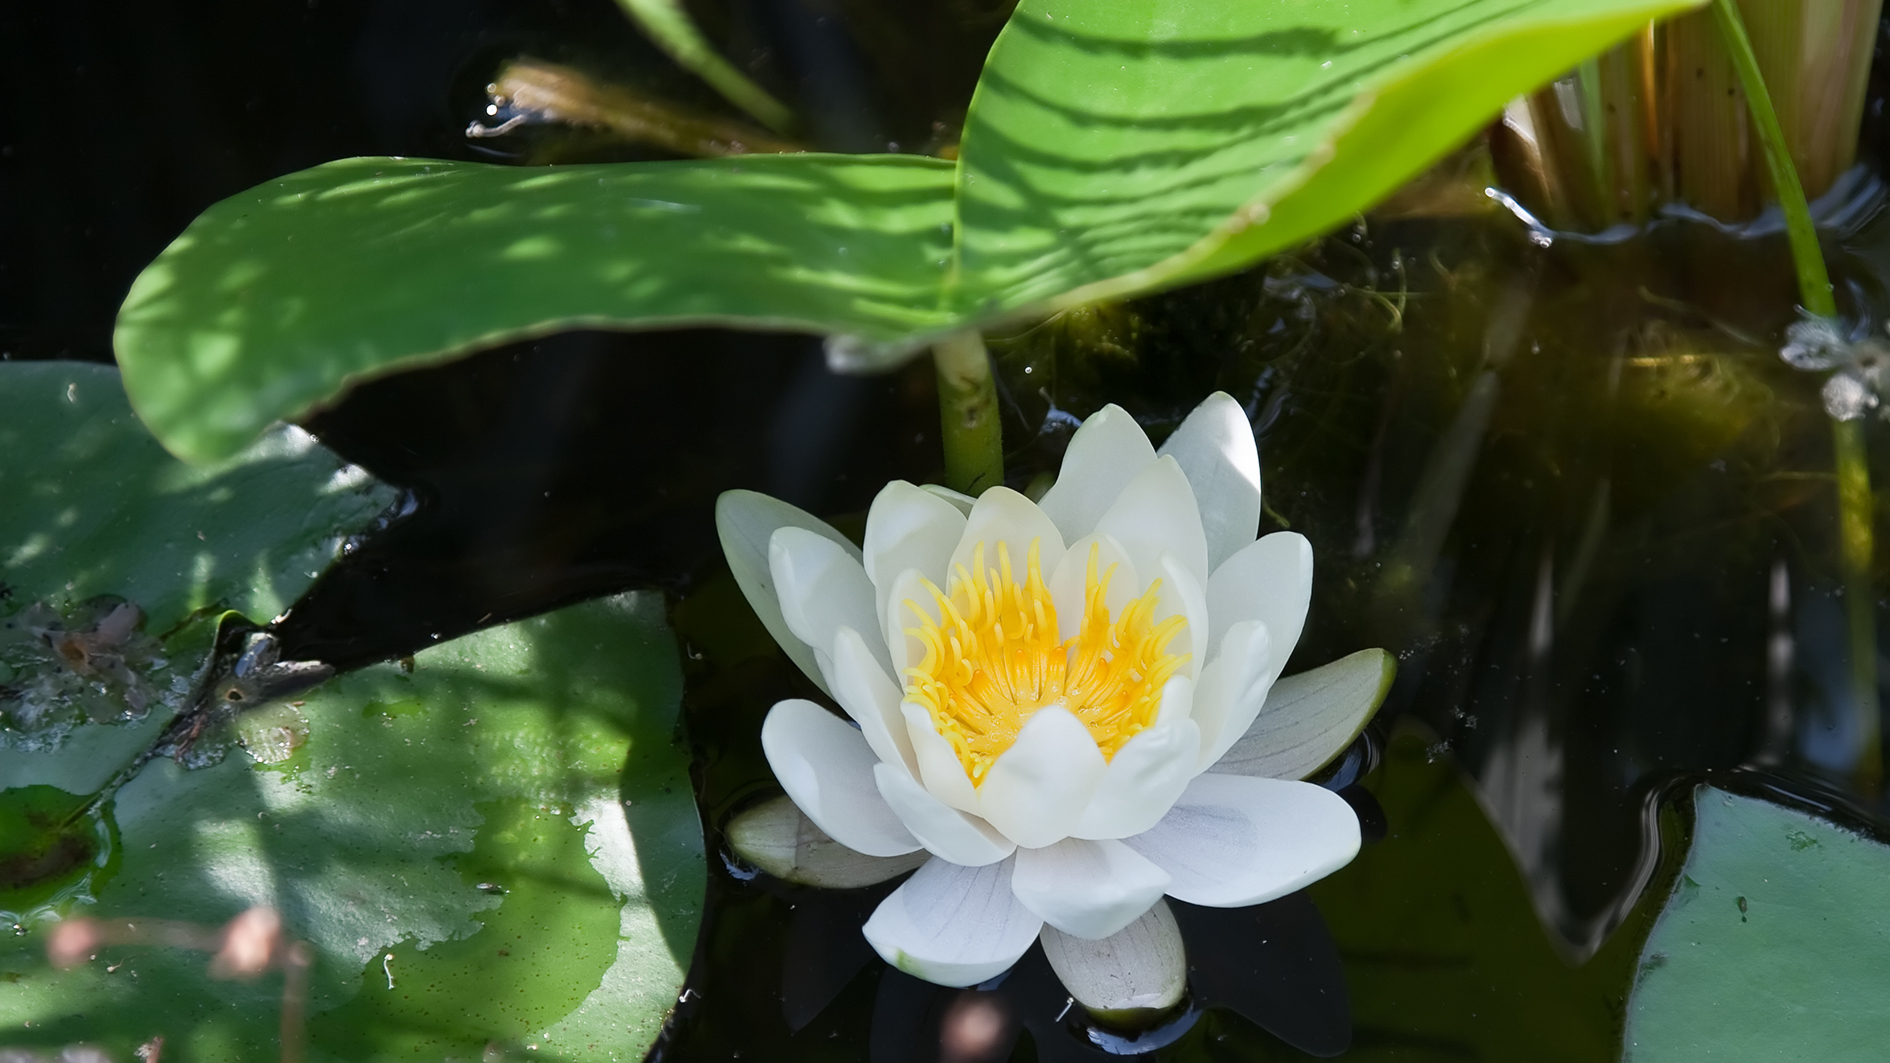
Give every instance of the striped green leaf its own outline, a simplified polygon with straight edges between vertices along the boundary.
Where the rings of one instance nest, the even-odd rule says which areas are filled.
[[[500,342],[571,327],[651,328],[695,324],[809,331],[843,338],[833,351],[858,366],[893,363],[951,329],[1171,286],[1229,271],[1330,228],[1373,203],[1473,132],[1515,94],[1532,89],[1647,22],[1698,0],[1024,0],[1001,34],[974,95],[957,164],[919,157],[810,155],[536,170],[390,159],[345,160],[289,176],[212,207],[137,280],[121,315],[116,343],[134,405],[168,448],[199,461],[233,453],[275,418],[300,416],[361,380]]]

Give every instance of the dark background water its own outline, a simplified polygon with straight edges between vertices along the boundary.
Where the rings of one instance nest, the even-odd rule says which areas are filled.
[[[1580,995],[1619,1002],[1647,905],[1632,907],[1660,872],[1651,812],[1678,779],[1755,765],[1786,791],[1839,803],[1856,753],[1828,493],[1829,442],[1815,384],[1780,365],[1771,346],[1793,311],[1781,240],[1730,241],[1698,226],[1668,225],[1637,250],[1538,245],[1501,215],[1367,224],[1239,276],[995,340],[1013,482],[1053,469],[1073,423],[1108,400],[1124,403],[1158,438],[1208,390],[1225,388],[1247,407],[1263,452],[1271,529],[1290,526],[1314,539],[1321,571],[1299,667],[1375,644],[1398,653],[1401,679],[1374,734],[1384,763],[1365,783],[1385,801],[1389,839],[1315,894],[1346,964],[1362,1056],[1420,1059],[1512,1055],[1561,1021],[1583,1032],[1565,1058],[1605,1058],[1620,1013],[1569,1010]],[[856,517],[887,478],[937,478],[936,399],[926,365],[871,379],[833,376],[809,337],[697,330],[640,334],[570,333],[367,385],[309,423],[326,444],[415,495],[418,507],[317,582],[280,631],[289,655],[351,667],[481,627],[625,587],[665,587],[692,657],[741,619],[718,558],[709,510],[721,489],[755,487],[822,514]],[[199,210],[240,188],[328,159],[368,153],[504,160],[541,142],[468,143],[463,133],[498,62],[523,53],[576,64],[698,109],[723,106],[638,37],[610,0],[10,5],[0,12],[0,41],[12,88],[0,117],[0,357],[110,360],[110,322],[131,279]],[[663,1050],[669,1058],[857,1058],[869,1035],[897,1059],[952,1000],[902,983],[856,953],[813,957],[810,942],[845,940],[871,894],[819,899],[725,871],[713,874],[696,988]],[[809,0],[739,0],[704,12],[705,26],[747,70],[806,114],[817,146],[866,151],[949,139],[1003,7],[969,0],[824,6]],[[708,826],[770,786],[752,734],[772,698],[805,687],[778,660],[745,663],[706,652],[691,667],[690,717]],[[1868,211],[1831,245],[1849,309],[1870,329],[1889,319],[1890,228]],[[1291,1054],[1250,1021],[1211,1011],[1170,1054],[1209,1059]],[[1471,972],[1453,1005],[1427,963]],[[1882,91],[1873,90],[1865,153],[1881,143]],[[835,1003],[798,1033],[787,1019],[826,995]],[[1027,970],[1005,1007],[1037,1007]],[[1370,915],[1403,897],[1416,905],[1389,925]],[[782,971],[818,986],[783,1001]],[[1873,466],[1885,480],[1890,454],[1872,429]],[[1045,1059],[1038,1029],[1016,1051]],[[1246,948],[1252,927],[1222,935]]]

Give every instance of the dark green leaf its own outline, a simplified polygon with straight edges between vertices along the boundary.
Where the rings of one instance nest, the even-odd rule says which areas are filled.
[[[1354,1046],[1344,1058],[1355,1061],[1529,1060],[1544,1063],[1610,1063],[1618,1057],[1620,995],[1634,964],[1632,933],[1619,933],[1579,965],[1562,955],[1531,904],[1530,887],[1454,759],[1437,753],[1434,735],[1407,723],[1388,745],[1383,766],[1365,782],[1383,806],[1390,833],[1383,841],[1365,846],[1353,864],[1310,887],[1344,958],[1355,1028]]]

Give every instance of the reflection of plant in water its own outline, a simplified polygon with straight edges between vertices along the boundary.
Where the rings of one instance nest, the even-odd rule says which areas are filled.
[[[1064,985],[1093,1012],[1161,1014],[1178,1003],[1187,980],[1178,926],[1161,897],[1232,909],[1280,898],[1348,863],[1360,844],[1357,817],[1342,797],[1302,781],[1350,745],[1390,684],[1386,655],[1368,652],[1275,685],[1303,625],[1312,582],[1310,545],[1292,531],[1254,539],[1260,516],[1259,463],[1245,413],[1221,393],[1200,405],[1158,453],[1123,409],[1109,406],[1083,423],[1041,505],[1001,486],[972,498],[895,482],[880,493],[867,520],[863,557],[826,524],[761,495],[729,494],[717,509],[730,564],[755,610],[794,659],[842,705],[859,730],[804,699],[776,704],[761,733],[774,774],[802,812],[847,851],[817,858],[847,865],[832,885],[859,885],[907,872],[921,848],[932,858],[876,909],[862,933],[898,969],[944,986],[972,986],[1005,972],[1039,939]],[[793,819],[769,813],[729,832],[751,857],[777,864],[809,839]]]
[[[58,924],[47,943],[48,958],[55,968],[70,969],[98,960],[102,951],[130,946],[152,946],[212,953],[205,972],[210,979],[253,981],[273,969],[283,971],[279,1041],[281,1063],[298,1063],[306,1057],[305,1030],[309,991],[308,974],[315,955],[311,945],[286,934],[281,914],[271,907],[255,906],[241,912],[221,928],[163,919],[68,919]],[[166,1038],[160,1033],[136,1049],[141,1063],[160,1063]]]

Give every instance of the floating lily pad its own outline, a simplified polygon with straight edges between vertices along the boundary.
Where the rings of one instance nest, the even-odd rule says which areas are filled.
[[[32,780],[87,791],[103,783],[166,717],[183,700],[211,642],[218,613],[231,609],[264,623],[285,609],[336,556],[345,538],[364,529],[396,499],[396,492],[336,457],[299,429],[279,425],[236,457],[205,468],[188,466],[169,456],[131,412],[116,369],[79,362],[0,363],[0,581],[0,778],[15,786]],[[94,751],[48,776],[49,763],[19,758],[20,750],[59,744],[84,723],[151,720],[145,728],[107,729],[72,738]]]
[[[116,840],[82,907],[65,902],[66,913],[104,919],[166,919],[216,928],[253,904],[280,910],[287,933],[315,946],[308,1005],[311,1058],[355,1061],[400,1058],[636,1059],[647,1049],[675,1001],[694,946],[704,885],[703,845],[676,723],[681,677],[657,596],[623,595],[472,635],[417,654],[411,671],[392,663],[347,674],[237,728],[252,751],[193,772],[156,760],[119,791],[111,810]],[[252,982],[213,980],[203,952],[149,945],[104,946],[92,962],[59,972],[43,954],[48,920],[0,954],[0,1025],[11,1043],[48,1047],[86,1040],[123,1060],[156,1035],[165,1037],[165,1059],[252,1060],[275,1058],[283,979],[273,971]],[[36,799],[57,812],[57,792]]]
[[[1800,811],[1702,785],[1693,792],[1695,823],[1692,845],[1677,884],[1643,950],[1629,1009],[1624,1056],[1635,1063],[1705,1060],[1728,1061],[1816,1060],[1838,1063],[1881,1059],[1890,1040],[1890,996],[1884,992],[1890,934],[1890,847]]]

